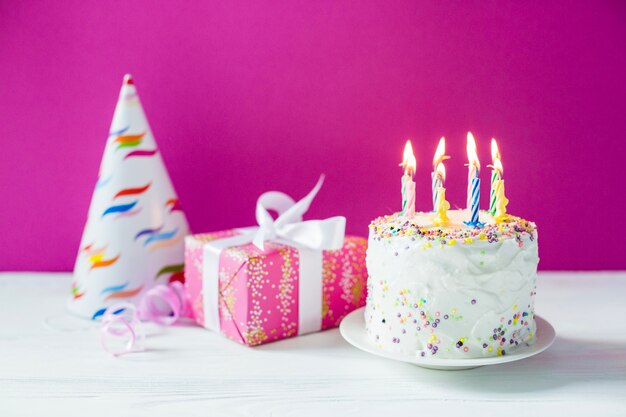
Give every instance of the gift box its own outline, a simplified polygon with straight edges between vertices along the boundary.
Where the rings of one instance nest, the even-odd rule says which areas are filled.
[[[312,192],[297,203],[282,193],[272,192],[262,195],[257,204],[257,219],[259,227],[239,229],[187,236],[185,240],[185,284],[195,320],[201,325],[245,345],[254,346],[303,334],[336,327],[347,314],[365,304],[367,274],[365,264],[366,238],[351,236],[344,237],[345,219],[341,217],[303,222],[301,216],[321,185],[321,180]],[[268,213],[269,208],[280,214],[275,221]]]

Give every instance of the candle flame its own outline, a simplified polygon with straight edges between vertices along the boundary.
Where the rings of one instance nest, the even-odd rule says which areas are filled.
[[[467,137],[467,152],[469,164],[477,167],[475,168],[480,168],[480,163],[477,154],[477,148],[476,143],[474,137],[471,132],[468,132]]]
[[[445,181],[446,177],[446,172],[444,164],[441,162],[439,162],[436,167],[436,175],[440,177],[442,181]]]
[[[434,156],[433,161],[433,167],[437,167],[440,163],[447,159],[449,159],[449,156],[445,155],[445,151],[446,147],[445,142],[445,137],[441,137]]]
[[[503,166],[501,161],[501,157],[497,143],[495,138],[492,138],[491,143],[491,151],[493,168],[501,173],[503,172]]]
[[[491,142],[491,150],[492,160],[495,164],[495,160],[501,158],[499,150],[496,139],[492,137]]]
[[[405,169],[405,174],[411,176],[415,175],[416,167],[416,160],[410,140],[407,140],[404,150],[403,161],[400,165]]]

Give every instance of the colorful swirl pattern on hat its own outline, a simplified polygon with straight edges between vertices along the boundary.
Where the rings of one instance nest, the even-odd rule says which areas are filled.
[[[159,149],[142,108],[132,77],[125,76],[104,151],[78,256],[68,303],[71,310],[83,316],[95,319],[101,317],[107,307],[122,299],[132,301],[155,285],[174,280],[182,280],[183,260],[183,237],[189,233],[187,221],[162,159],[158,157]]]
[[[111,181],[112,177],[112,175],[107,176],[109,177],[103,178],[99,178],[96,184],[95,188],[97,189],[101,188],[105,186]]]
[[[118,144],[116,150],[129,147],[135,147],[141,144],[142,140],[145,135],[145,132],[140,134],[126,135],[121,135],[116,138],[114,142]]]
[[[136,240],[143,236],[148,235],[152,235],[159,232],[163,227],[164,226],[160,226],[156,228],[150,228],[144,229],[140,231],[135,235],[134,240]]]
[[[178,231],[178,228],[176,228],[170,231],[158,233],[155,233],[149,236],[144,242],[144,246],[145,246],[153,242],[162,241],[166,241],[171,239],[175,236]]]
[[[108,267],[108,266],[112,265],[118,261],[121,255],[118,255],[112,258],[104,259],[104,254],[100,253],[101,254],[95,254],[88,258],[91,263],[91,270],[98,268]]]
[[[115,292],[121,291],[123,290],[128,286],[129,282],[125,282],[124,284],[116,285],[107,287],[103,289],[100,293],[102,295]]]
[[[156,275],[155,280],[164,275],[170,274],[168,278],[168,282],[170,283],[175,281],[184,282],[184,263],[180,263],[182,264],[168,265],[163,267]]]
[[[75,282],[72,283],[71,292],[72,296],[74,300],[81,298],[85,293],[84,291],[81,292],[79,288]]]
[[[132,217],[137,215],[141,213],[143,209],[143,207],[137,207],[135,209],[123,212],[124,213],[119,213],[115,218],[116,220],[122,218]]]
[[[108,245],[97,247],[92,243],[91,244],[84,246],[82,250],[83,251],[85,255],[90,256],[97,254],[102,253],[106,250]]]
[[[116,213],[124,213],[129,211],[134,208],[137,204],[138,200],[134,201],[134,202],[127,204],[113,205],[107,208],[102,215],[102,217],[104,217],[109,214]]]
[[[143,288],[143,284],[138,287],[130,290],[122,290],[113,292],[107,296],[104,300],[105,301],[106,301],[114,299],[120,299],[132,297],[138,294]]]
[[[169,274],[171,273],[175,274],[180,273],[184,271],[184,263],[179,263],[181,264],[167,265],[165,266],[159,270],[155,278],[156,279],[165,274]]]
[[[149,247],[149,251],[152,252],[162,249],[171,248],[169,247],[177,246],[183,243],[183,238],[185,238],[181,235],[179,235],[171,239],[162,241],[154,244]]]
[[[95,311],[91,317],[94,320],[100,317],[106,312],[107,308],[108,307],[103,307],[105,308],[101,308]],[[124,311],[124,308],[121,308],[113,312],[113,314],[118,314]]]
[[[109,138],[115,136],[119,136],[126,132],[130,127],[131,126],[126,126],[125,128],[119,129],[118,130],[110,131],[109,136]]]
[[[182,211],[182,207],[178,198],[172,198],[167,201],[165,205],[170,208],[169,211],[171,213],[175,211]]]
[[[124,160],[125,160],[132,157],[150,157],[155,155],[159,151],[156,149],[152,149],[154,150],[135,150],[128,153],[124,158]]]
[[[150,188],[151,184],[152,183],[149,183],[142,187],[126,188],[121,190],[117,192],[113,198],[114,199],[116,199],[120,197],[132,195],[139,195],[145,192]]]

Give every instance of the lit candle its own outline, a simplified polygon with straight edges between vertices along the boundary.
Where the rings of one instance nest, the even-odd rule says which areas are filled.
[[[416,170],[416,159],[414,155],[410,140],[407,140],[404,150],[403,161],[400,165],[404,168],[404,173],[402,177],[402,208],[401,215],[406,216],[412,216],[415,212],[415,182],[412,180]]]
[[[443,161],[449,158],[445,153],[445,139],[443,136],[440,140],[433,159],[432,187],[432,192],[433,210],[436,211],[437,209],[437,193],[439,188],[443,187],[443,183],[445,179],[445,168],[443,165]]]
[[[500,154],[496,140],[492,137],[491,144],[492,165],[489,166],[492,168],[491,182],[490,199],[489,212],[492,216],[495,215],[496,209],[496,186],[498,181],[502,179],[503,167],[501,162],[501,158]]]
[[[480,165],[477,153],[476,142],[471,132],[468,132],[467,137],[468,172],[468,182],[467,203],[467,207],[470,213],[470,220],[464,223],[469,226],[476,227],[482,227],[483,225],[479,220],[480,192],[480,180],[479,175]]]
[[[496,194],[496,198],[494,216],[496,223],[501,223],[505,222],[509,220],[509,216],[507,213],[506,207],[509,201],[506,197],[504,191],[504,181],[505,180],[501,179],[497,181],[495,190]]]
[[[492,182],[491,191],[490,212],[495,219],[496,223],[501,223],[509,220],[509,216],[507,213],[506,207],[509,201],[505,196],[504,179],[502,178],[503,168],[500,155],[497,144],[495,139],[492,139],[491,150],[493,163],[492,170]]]
[[[450,204],[445,198],[445,188],[439,187],[437,195],[437,203],[436,201],[437,206],[435,210],[435,216],[433,221],[436,226],[441,226],[447,224],[449,221],[447,214],[448,209],[450,208]]]
[[[440,226],[446,224],[449,220],[447,213],[450,207],[449,203],[445,197],[445,188],[440,185],[436,191],[436,199],[434,205],[435,216],[433,221],[436,226]],[[445,181],[445,168],[443,163],[439,163],[436,170],[435,174],[441,178],[441,182]]]

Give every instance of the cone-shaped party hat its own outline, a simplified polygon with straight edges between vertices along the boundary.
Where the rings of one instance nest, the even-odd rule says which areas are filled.
[[[68,304],[71,311],[85,317],[98,318],[108,306],[120,301],[136,301],[154,285],[182,278],[183,268],[184,236],[189,232],[186,218],[182,210],[145,115],[131,76],[126,74],[120,93],[100,167],[99,177],[93,195],[75,266],[73,282]]]

